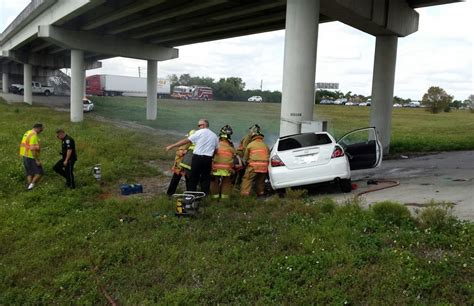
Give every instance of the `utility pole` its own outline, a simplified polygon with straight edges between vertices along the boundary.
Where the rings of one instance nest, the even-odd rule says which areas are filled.
[[[261,93],[263,90],[263,78],[261,81],[260,87]]]

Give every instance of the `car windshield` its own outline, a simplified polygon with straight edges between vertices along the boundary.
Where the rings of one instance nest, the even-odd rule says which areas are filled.
[[[314,146],[319,145],[328,144],[332,142],[327,134],[303,133],[305,134],[300,134],[287,137],[280,139],[278,146],[278,151],[283,151],[306,147]]]

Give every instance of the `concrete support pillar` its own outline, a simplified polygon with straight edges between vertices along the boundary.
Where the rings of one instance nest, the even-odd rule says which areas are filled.
[[[157,60],[148,60],[147,63],[147,109],[146,120],[155,120],[157,116]]]
[[[83,122],[83,104],[82,100],[84,92],[84,80],[85,76],[84,61],[84,56],[83,51],[79,50],[71,50],[71,85],[70,108],[70,114],[71,122]]]
[[[372,95],[371,112],[370,125],[375,126],[379,133],[383,147],[383,153],[388,155],[391,135],[391,123],[393,103],[393,99],[397,49],[398,37],[394,36],[378,36],[376,39],[376,44],[374,62],[374,66],[372,86]]]
[[[2,75],[2,89],[3,93],[8,93],[9,79],[9,74],[5,72],[3,72]]]
[[[24,70],[24,81],[23,79],[24,88],[23,101],[28,104],[32,105],[32,65],[28,64],[23,64]]]
[[[320,0],[287,0],[285,40],[283,77],[280,131],[280,136],[289,135],[301,132],[301,121],[313,120],[313,115],[315,88],[316,58],[320,4]]]

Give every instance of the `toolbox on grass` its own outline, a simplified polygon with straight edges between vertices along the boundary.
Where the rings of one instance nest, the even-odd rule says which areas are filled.
[[[139,193],[143,193],[143,186],[140,184],[121,184],[120,187],[121,195],[127,195]]]

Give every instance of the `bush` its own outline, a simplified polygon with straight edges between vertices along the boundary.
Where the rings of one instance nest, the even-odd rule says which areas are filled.
[[[451,209],[452,205],[448,204],[441,204],[441,205],[433,203],[432,206],[427,207],[421,212],[418,219],[421,227],[425,229],[430,228],[436,231],[441,231],[450,228],[453,223],[456,219],[450,214],[449,210]]]
[[[408,208],[398,203],[391,202],[387,201],[377,203],[372,206],[372,211],[376,219],[380,221],[399,226],[407,221],[411,221],[412,220],[410,212]]]

